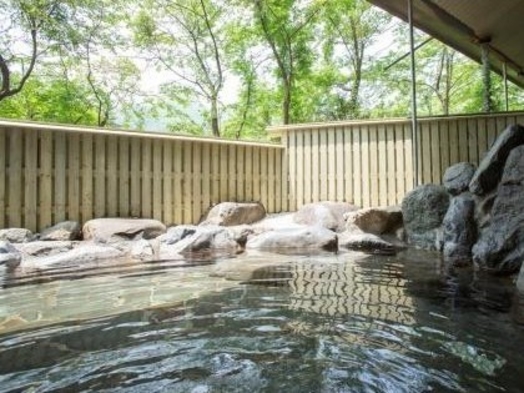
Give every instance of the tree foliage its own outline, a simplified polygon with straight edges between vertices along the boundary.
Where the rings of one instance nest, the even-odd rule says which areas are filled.
[[[0,0],[0,116],[103,126],[116,124],[145,129],[152,124],[170,131],[235,138],[264,139],[266,127],[270,124],[396,116],[406,116],[410,111],[410,77],[406,26],[362,0]],[[481,66],[438,42],[418,33],[416,42],[425,43],[417,51],[417,82],[420,115],[436,115],[482,111],[483,78]],[[502,78],[491,74],[494,110],[505,110]],[[524,102],[523,90],[509,84],[510,109],[520,109]]]

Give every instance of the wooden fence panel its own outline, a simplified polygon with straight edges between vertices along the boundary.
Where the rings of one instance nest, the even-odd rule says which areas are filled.
[[[414,156],[418,161],[417,183],[441,183],[444,172],[449,166],[462,161],[478,164],[495,139],[508,125],[517,123],[524,124],[524,112],[511,112],[496,114],[430,118],[419,119],[418,146],[413,146],[411,124],[409,120],[357,121],[305,124],[271,127],[269,132],[280,136],[287,151],[287,160],[290,194],[290,210],[295,210],[302,204],[324,200],[349,201],[361,206],[371,206],[400,204],[405,194],[413,188],[415,183]]]
[[[95,217],[133,217],[156,218],[167,224],[194,224],[211,205],[223,201],[262,201],[269,213],[279,212],[288,207],[287,177],[287,161],[284,147],[276,144],[228,141],[210,138],[195,138],[162,134],[132,132],[6,121],[0,121],[0,227],[26,227],[35,232],[64,220],[76,220],[82,223]]]
[[[224,201],[262,201],[268,212],[293,211],[304,204],[323,200],[346,201],[362,206],[400,204],[404,195],[414,187],[413,148],[417,151],[419,162],[419,181],[440,183],[446,167],[461,161],[469,161],[477,165],[498,135],[510,124],[524,121],[524,113],[480,115],[420,119],[419,145],[413,146],[411,125],[408,120],[360,121],[297,125],[270,129],[282,136],[282,145],[218,140],[210,138],[194,138],[161,134],[118,131],[28,123],[0,121],[0,227],[25,227],[37,231],[60,221],[68,219],[84,222],[95,217],[105,216],[158,218],[167,224],[196,223],[211,205]]]

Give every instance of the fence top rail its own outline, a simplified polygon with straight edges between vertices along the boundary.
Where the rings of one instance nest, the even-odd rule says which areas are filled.
[[[411,125],[411,119],[407,117],[405,118],[395,118],[347,120],[323,122],[304,123],[296,124],[271,126],[266,129],[270,135],[277,136],[287,132],[309,130],[316,130],[339,127],[386,125],[402,124]],[[418,120],[419,123],[423,123],[439,121],[447,121],[471,119],[494,118],[512,116],[524,116],[524,111],[514,111],[510,112],[483,113],[467,114],[460,114],[448,116],[420,117]]]
[[[134,131],[119,129],[109,129],[85,126],[63,125],[51,123],[35,122],[23,121],[0,119],[0,128],[8,128],[29,129],[43,131],[48,131],[72,133],[101,135],[112,136],[123,136],[141,138],[158,139],[176,141],[185,141],[199,143],[204,143],[233,145],[253,147],[260,147],[280,149],[284,148],[280,143],[268,142],[242,141],[202,136],[197,137],[159,132],[141,131]]]

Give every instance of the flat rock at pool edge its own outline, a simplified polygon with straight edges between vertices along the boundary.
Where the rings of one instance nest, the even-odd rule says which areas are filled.
[[[30,230],[23,228],[8,228],[6,229],[0,229],[0,241],[7,241],[11,243],[19,243],[28,242],[33,240],[33,234]]]
[[[91,240],[99,242],[107,242],[127,240],[148,239],[152,239],[158,237],[166,232],[166,227],[161,221],[150,219],[134,219],[112,218],[100,218],[91,220],[85,223],[82,230],[83,240]]]
[[[372,254],[385,255],[394,255],[397,251],[396,247],[392,244],[382,239],[378,236],[370,233],[363,233],[345,232],[339,235],[339,247]]]
[[[47,241],[59,241],[80,240],[82,232],[82,228],[79,222],[75,221],[64,221],[43,230],[40,234],[40,240]]]
[[[263,205],[259,203],[246,203],[224,202],[218,204],[211,209],[204,220],[199,225],[203,225],[234,226],[253,223],[262,220],[266,215],[266,211]]]
[[[403,224],[402,209],[398,206],[393,206],[389,207],[364,208],[354,212],[345,213],[344,217],[346,221],[346,228],[349,232],[356,228],[364,232],[379,235],[386,233],[395,233]]]
[[[485,157],[482,160],[469,185],[469,190],[474,194],[481,196],[486,194],[497,187],[501,179],[506,161],[511,151],[516,147],[524,144],[524,128],[519,125],[511,125],[504,130],[495,141]]]
[[[247,241],[246,248],[253,249],[279,251],[287,251],[294,250],[298,251],[312,249],[334,251],[338,250],[338,237],[334,232],[322,227],[287,228],[266,232],[252,237]]]
[[[348,203],[340,202],[323,201],[322,202],[307,204],[303,206],[292,216],[295,223],[308,226],[320,226],[336,232],[341,232],[345,230],[345,225],[344,214],[358,210],[360,208]]]
[[[238,241],[236,233],[228,228],[214,225],[202,226],[187,226],[183,226],[170,228],[167,233],[158,238],[158,258],[162,260],[173,260],[188,257],[218,257],[233,256],[243,250]]]

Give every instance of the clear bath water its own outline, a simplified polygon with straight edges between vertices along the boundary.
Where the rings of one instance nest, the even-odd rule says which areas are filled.
[[[357,257],[353,254],[297,256],[240,256],[234,260],[217,260],[210,264],[153,263],[123,267],[83,269],[59,269],[53,272],[20,275],[3,273],[0,296],[0,392],[11,392],[373,392],[524,392],[524,302],[515,291],[511,279],[485,276],[472,270],[446,271],[434,255],[409,251],[396,257]],[[227,279],[209,274],[220,266]]]

